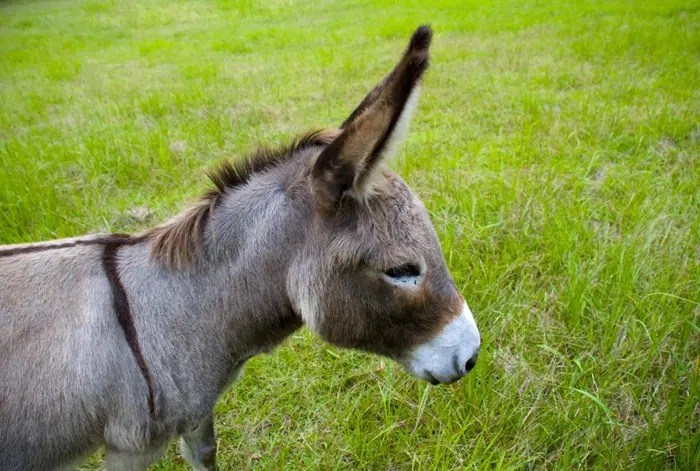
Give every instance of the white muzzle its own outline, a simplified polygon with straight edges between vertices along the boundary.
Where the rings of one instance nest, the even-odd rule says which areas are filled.
[[[447,324],[435,338],[417,347],[409,357],[406,366],[411,373],[434,384],[441,383],[452,383],[468,373],[475,365],[480,346],[480,335],[472,314],[465,301],[461,314]]]

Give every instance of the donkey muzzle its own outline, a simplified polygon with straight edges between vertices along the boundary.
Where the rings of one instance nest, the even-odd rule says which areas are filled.
[[[472,314],[465,301],[461,314],[455,318],[443,327],[436,337],[416,348],[406,365],[408,370],[415,375],[434,384],[443,383],[448,384],[456,381],[467,374],[475,367],[480,347],[480,335]]]

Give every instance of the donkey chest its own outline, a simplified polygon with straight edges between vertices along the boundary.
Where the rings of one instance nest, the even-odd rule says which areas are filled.
[[[219,388],[215,391],[211,388],[212,384],[204,376],[200,377],[202,389],[194,395],[187,395],[187,397],[180,397],[175,401],[171,401],[171,405],[166,412],[163,422],[166,432],[171,438],[194,430],[201,422],[206,417],[210,414],[220,394],[226,391],[230,388],[239,380],[243,373],[244,368],[244,364],[242,363],[233,369],[221,388]]]

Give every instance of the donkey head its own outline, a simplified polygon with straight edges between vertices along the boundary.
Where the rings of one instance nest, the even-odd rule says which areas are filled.
[[[403,364],[412,374],[434,383],[450,383],[462,377],[474,366],[480,345],[480,336],[471,313],[448,272],[436,234],[423,205],[401,178],[384,166],[382,161],[405,132],[417,98],[421,79],[428,66],[428,50],[432,35],[430,28],[424,26],[416,30],[401,61],[362,102],[343,124],[337,136],[312,161],[308,181],[313,203],[313,222],[302,251],[293,264],[288,281],[290,296],[306,325],[330,343],[343,347],[360,349],[388,356]]]

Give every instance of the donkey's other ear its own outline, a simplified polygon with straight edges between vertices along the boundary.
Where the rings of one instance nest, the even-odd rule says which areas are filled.
[[[432,36],[432,32],[429,26],[421,26],[414,32],[404,56],[398,64],[365,98],[341,126],[342,133],[322,151],[315,162],[312,174],[312,189],[316,203],[326,210],[332,210],[345,194],[361,195],[365,188],[369,176],[377,164],[406,132],[411,113],[416,104],[420,81],[428,65],[428,50]]]

